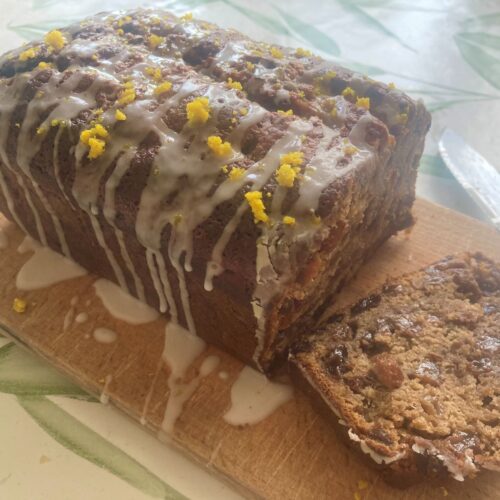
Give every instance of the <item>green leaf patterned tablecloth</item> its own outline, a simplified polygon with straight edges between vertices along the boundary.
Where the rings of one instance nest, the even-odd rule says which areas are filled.
[[[481,214],[453,178],[437,154],[437,142],[444,127],[452,127],[493,164],[500,165],[500,5],[498,0],[286,0],[201,0],[141,2],[137,0],[79,0],[1,0],[0,45],[3,51],[40,36],[49,31],[99,11],[140,6],[160,6],[178,13],[192,12],[197,16],[227,27],[234,27],[257,39],[284,45],[307,48],[370,76],[389,82],[424,100],[433,116],[433,124],[418,178],[418,194],[423,197],[480,218]],[[0,499],[105,499],[180,498],[229,499],[240,497],[210,475],[152,437],[113,409],[97,402],[44,364],[4,339],[0,338],[0,481]]]

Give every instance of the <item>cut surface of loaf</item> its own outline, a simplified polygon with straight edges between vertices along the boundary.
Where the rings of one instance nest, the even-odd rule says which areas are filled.
[[[269,370],[303,326],[311,324],[316,311],[329,295],[338,290],[381,243],[394,233],[410,225],[417,167],[430,119],[424,107],[397,90],[336,66],[310,54],[254,42],[231,30],[161,11],[140,10],[99,15],[67,28],[50,32],[43,40],[6,54],[0,60],[0,209],[35,239],[72,258],[91,271],[116,282],[124,289],[163,312],[185,328],[263,370]]]
[[[482,468],[500,471],[500,266],[481,254],[465,254],[446,258],[422,270],[391,281],[379,290],[343,312],[336,314],[323,329],[294,345],[290,357],[293,373],[305,390],[314,397],[333,419],[340,422],[339,429],[348,439],[388,473],[387,477],[405,484],[427,475],[437,475],[447,470],[455,479],[462,480],[467,476],[473,476]]]

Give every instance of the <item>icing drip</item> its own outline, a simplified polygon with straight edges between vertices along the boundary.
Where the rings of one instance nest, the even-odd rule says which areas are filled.
[[[231,388],[231,407],[223,416],[224,420],[228,423],[235,426],[240,425],[253,425],[265,419],[293,397],[293,390],[291,386],[285,384],[272,382],[262,374],[247,366],[242,369],[242,370]]]
[[[0,166],[0,185],[2,192],[3,196],[6,201],[8,209],[17,225],[20,227],[23,232],[28,233],[24,225],[18,216],[14,206],[13,198],[7,185],[3,174],[1,170],[1,163]]]
[[[151,322],[157,319],[159,315],[157,311],[128,294],[115,284],[105,279],[99,279],[93,285],[97,295],[101,300],[104,306],[112,316],[123,321],[136,325]]]
[[[97,240],[99,244],[103,249],[114,272],[116,278],[121,288],[128,291],[128,289],[123,272],[118,263],[113,253],[107,244],[99,222],[96,216],[92,214],[88,214]]]
[[[100,327],[95,329],[93,333],[93,337],[97,342],[105,344],[109,344],[115,342],[117,339],[117,333],[112,330],[102,327]]]
[[[48,286],[85,275],[87,271],[74,262],[66,258],[47,247],[40,247],[35,249],[35,253],[23,264],[16,277],[16,285],[19,290],[33,290],[48,287]]]

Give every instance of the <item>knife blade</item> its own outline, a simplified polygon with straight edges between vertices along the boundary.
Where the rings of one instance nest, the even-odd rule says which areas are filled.
[[[491,164],[469,145],[465,141],[460,135],[449,129],[445,129],[439,142],[439,151],[444,162],[457,180],[482,210],[496,228],[500,231],[500,174]]]

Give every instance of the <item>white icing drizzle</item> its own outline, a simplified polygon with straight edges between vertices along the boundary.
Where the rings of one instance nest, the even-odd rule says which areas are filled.
[[[18,247],[17,250],[18,253],[23,254],[29,251],[36,251],[40,246],[40,245],[37,241],[30,237],[31,236],[26,235],[23,239],[23,240]]]
[[[66,193],[60,174],[61,166],[59,162],[59,150],[60,140],[64,129],[60,126],[54,140],[53,162],[54,174],[57,183],[60,190],[67,202],[70,207],[74,210],[76,210],[72,202]]]
[[[110,329],[102,327],[97,327],[93,332],[93,338],[98,342],[104,344],[109,344],[114,342],[117,340],[117,336],[116,332]]]
[[[391,456],[387,456],[381,455],[368,446],[365,442],[365,440],[362,440],[352,429],[348,429],[348,434],[351,440],[359,443],[361,449],[364,453],[369,455],[376,463],[381,464],[389,464],[398,460],[399,460],[405,456],[405,452],[404,451]]]
[[[23,265],[17,274],[16,279],[16,285],[19,290],[33,290],[47,287],[54,284],[67,280],[79,277],[88,274],[86,270],[74,262],[66,258],[47,247],[37,247],[35,252]]]
[[[89,318],[88,313],[84,312],[83,312],[76,314],[75,321],[76,323],[81,324],[82,324],[89,320],[87,319]]]
[[[177,311],[177,307],[174,299],[169,280],[167,275],[166,266],[163,256],[160,252],[153,252],[154,257],[156,261],[158,269],[158,275],[161,283],[163,287],[163,292],[167,302],[171,320],[176,323],[178,322]]]
[[[16,85],[0,85],[0,159],[5,166],[15,175],[17,183],[23,191],[27,202],[32,212],[35,222],[39,238],[42,243],[46,245],[46,236],[41,221],[40,216],[34,204],[30,194],[19,171],[12,167],[9,161],[7,153],[7,143],[11,116],[18,102],[20,95],[20,87]],[[8,204],[11,198],[6,187],[5,181],[2,174],[2,191],[6,197]],[[20,82],[26,82],[28,79],[28,75],[19,75]],[[15,214],[15,209],[8,207],[17,223],[18,218]],[[20,227],[25,230],[24,226],[20,223]]]
[[[100,397],[100,402],[103,404],[108,404],[109,402],[109,397],[108,390],[109,392],[109,387],[113,379],[112,375],[108,374],[105,378],[104,384]]]
[[[71,299],[70,305],[70,309],[67,312],[64,318],[63,325],[63,332],[66,332],[75,320],[75,317],[76,311],[75,307],[78,301],[78,297],[76,296]]]
[[[193,394],[202,379],[215,369],[220,359],[215,356],[208,356],[203,362],[197,376],[188,382],[183,381],[188,369],[193,363],[206,349],[205,342],[177,324],[170,321],[166,326],[165,333],[165,342],[163,354],[163,359],[169,367],[170,373],[168,380],[169,396],[160,431],[168,436],[173,433],[175,422],[182,412],[184,404]]]
[[[116,211],[115,208],[115,191],[122,177],[127,170],[131,160],[133,159],[136,152],[136,148],[130,148],[120,156],[115,167],[105,186],[105,197],[103,213],[107,221],[114,229],[122,257],[127,267],[133,278],[136,291],[139,300],[145,302],[144,286],[137,273],[131,259],[125,244],[124,236],[122,231],[116,227],[115,222]],[[133,114],[128,118],[137,121],[135,122],[140,123],[139,117],[134,117]]]
[[[104,306],[112,316],[128,323],[136,325],[151,322],[157,319],[159,315],[154,309],[123,291],[120,287],[110,281],[103,279],[98,279],[93,285],[97,295],[101,300]]]
[[[235,426],[242,425],[254,425],[268,417],[281,406],[290,400],[293,396],[293,388],[289,385],[280,383],[272,382],[262,374],[245,365],[238,377],[231,387],[231,407],[223,416],[224,420],[228,423]]]

